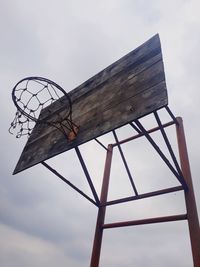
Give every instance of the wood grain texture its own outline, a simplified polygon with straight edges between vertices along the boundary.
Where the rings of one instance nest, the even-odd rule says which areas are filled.
[[[124,125],[136,119],[144,116],[167,105],[168,103],[166,85],[159,36],[156,35],[138,48],[114,63],[69,93],[72,101],[73,121],[80,126],[78,134],[75,140],[70,141],[59,131],[53,127],[42,124],[36,126],[24,149],[17,165],[14,171],[14,174],[19,172],[49,158],[66,151]],[[55,102],[49,107],[52,112],[50,120],[54,120],[57,114],[65,115],[67,104],[63,99],[63,106]],[[41,114],[41,118],[49,118],[49,113],[46,107]]]

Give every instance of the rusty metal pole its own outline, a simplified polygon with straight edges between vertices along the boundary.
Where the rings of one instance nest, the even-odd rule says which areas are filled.
[[[200,232],[198,216],[194,193],[192,180],[187,149],[184,131],[182,117],[177,117],[178,124],[176,127],[178,144],[180,160],[182,172],[185,180],[188,186],[188,190],[185,190],[185,198],[187,214],[188,224],[189,228],[190,238],[192,250],[193,259],[194,267],[200,267]]]
[[[100,206],[106,204],[108,192],[110,174],[112,157],[112,149],[113,151],[112,145],[108,145],[108,147],[105,165],[103,179],[101,192],[100,201],[100,205],[98,212],[97,218],[96,227],[93,245],[93,249],[91,258],[90,267],[98,267],[99,265],[100,256],[101,248],[103,233],[103,228],[105,217],[106,210],[106,206]]]

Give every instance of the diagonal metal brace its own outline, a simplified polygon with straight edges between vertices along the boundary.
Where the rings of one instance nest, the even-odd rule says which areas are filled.
[[[152,138],[148,133],[143,126],[139,121],[140,120],[134,120],[135,124],[136,124],[140,131],[142,131],[145,136],[147,139],[151,144],[163,160],[175,176],[181,184],[183,186],[184,190],[187,190],[187,185],[184,179],[179,174],[171,164],[167,158]]]
[[[91,190],[96,202],[99,207],[100,203],[100,202],[97,194],[92,181],[88,171],[85,163],[82,156],[80,151],[78,147],[75,147],[75,150],[78,157],[81,165],[86,177]]]
[[[101,142],[96,138],[93,139],[102,147],[107,151],[108,151],[107,147]]]
[[[136,196],[138,196],[138,193],[135,185],[130,171],[124,155],[124,154],[120,145],[119,142],[116,132],[113,129],[113,134],[117,145],[121,156],[123,162],[128,175],[130,181],[133,189]]]
[[[92,203],[96,206],[98,207],[97,203],[92,199],[88,196],[82,191],[74,185],[59,173],[49,165],[45,162],[41,162],[42,165],[44,166],[58,177],[63,181],[66,183],[76,191]]]
[[[154,115],[155,117],[161,132],[167,147],[172,159],[177,170],[179,174],[182,178],[183,180],[184,178],[182,172],[177,160],[170,143],[166,133],[160,119],[158,114],[156,110],[154,113]]]

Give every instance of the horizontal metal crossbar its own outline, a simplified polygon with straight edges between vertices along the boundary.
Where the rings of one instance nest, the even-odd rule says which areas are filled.
[[[164,189],[151,192],[142,194],[135,196],[128,197],[114,200],[106,202],[105,204],[101,205],[102,206],[109,206],[111,205],[123,203],[146,198],[153,197],[160,195],[161,195],[178,191],[184,190],[182,186],[175,186],[177,187],[173,187]]]
[[[143,133],[139,133],[141,134],[134,135],[126,139],[122,140],[117,143],[112,144],[113,147],[117,146],[119,143],[120,145],[128,142],[141,137],[146,135]],[[168,127],[175,124],[174,120],[169,122],[162,125],[164,127],[162,128]],[[156,127],[154,128],[153,128],[149,130],[147,130],[147,133],[152,133],[156,131],[160,130],[160,127]]]
[[[187,214],[183,214],[181,215],[177,215],[161,217],[152,218],[137,220],[121,222],[105,224],[103,225],[103,229],[114,228],[121,227],[132,226],[148,224],[160,223],[174,221],[182,220],[186,220],[187,218]]]

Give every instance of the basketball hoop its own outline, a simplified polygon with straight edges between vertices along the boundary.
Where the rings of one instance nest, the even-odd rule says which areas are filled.
[[[9,132],[12,134],[18,128],[16,135],[17,139],[23,136],[27,136],[29,137],[36,123],[47,124],[54,127],[62,132],[69,140],[73,140],[77,136],[78,127],[72,120],[72,105],[71,100],[69,96],[64,89],[54,82],[48,79],[40,77],[29,77],[21,80],[17,83],[13,89],[12,94],[12,99],[17,109],[17,111],[9,129]],[[53,109],[48,106],[54,103],[57,108],[57,112]],[[64,113],[60,111],[59,107],[64,105],[65,107]],[[45,110],[46,116],[41,116],[41,110]]]

